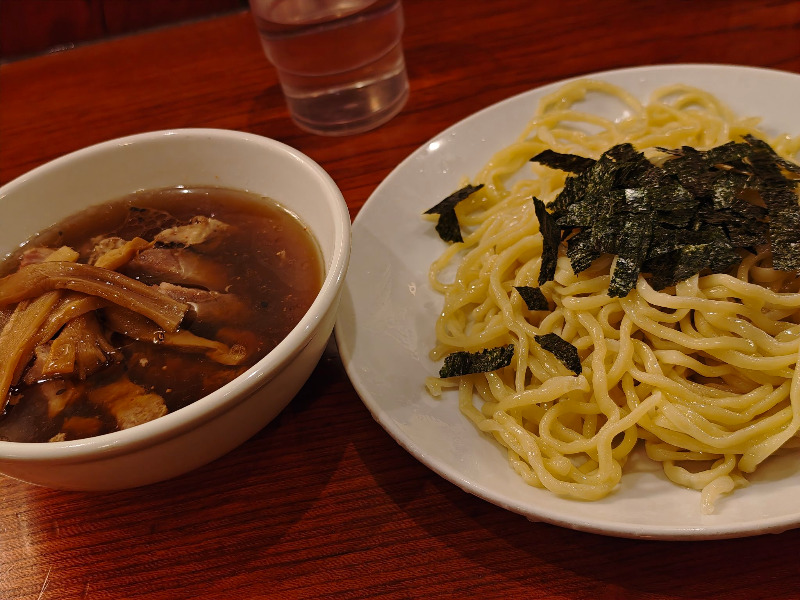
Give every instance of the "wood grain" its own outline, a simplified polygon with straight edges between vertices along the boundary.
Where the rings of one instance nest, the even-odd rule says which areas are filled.
[[[98,494],[59,492],[0,478],[0,599],[367,598],[598,598],[602,599],[793,598],[800,596],[796,557],[800,549],[800,530],[746,539],[697,543],[614,539],[531,522],[471,496],[432,473],[403,450],[377,425],[352,389],[332,344],[308,384],[278,419],[232,453],[186,476],[140,489]],[[250,131],[284,141],[314,158],[336,179],[354,216],[378,184],[409,153],[449,125],[501,99],[559,79],[604,69],[658,63],[709,62],[762,66],[800,72],[800,3],[774,0],[631,1],[406,0],[405,49],[411,84],[409,103],[397,118],[375,131],[339,139],[304,134],[289,120],[274,71],[263,56],[249,14],[241,13],[0,65],[0,184],[60,155],[117,136],[164,128],[218,127]]]
[[[58,48],[71,47],[92,41],[166,25],[186,22],[240,10],[248,6],[247,0],[144,0],[131,1],[127,0],[0,0],[0,60],[14,60]]]

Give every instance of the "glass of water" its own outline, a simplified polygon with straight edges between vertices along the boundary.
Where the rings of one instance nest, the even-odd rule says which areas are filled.
[[[409,88],[402,46],[402,35],[404,24],[401,0],[250,0],[250,6],[265,54],[277,71],[291,116],[298,126],[310,132],[327,135],[344,135],[366,131],[385,123],[400,111],[408,96]]]

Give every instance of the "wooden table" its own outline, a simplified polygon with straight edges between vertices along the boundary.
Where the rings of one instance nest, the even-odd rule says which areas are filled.
[[[134,490],[87,494],[41,489],[7,479],[0,480],[0,597],[4,599],[353,598],[800,598],[800,530],[745,539],[709,542],[659,542],[610,538],[531,522],[461,491],[420,464],[375,423],[349,383],[332,346],[304,389],[279,418],[238,449],[211,464],[174,480]],[[709,62],[764,66],[800,72],[800,3],[786,0],[625,1],[406,0],[405,48],[411,84],[410,101],[399,116],[376,131],[338,139],[302,133],[289,119],[273,69],[264,59],[248,12],[108,41],[0,66],[0,184],[60,155],[113,137],[162,128],[217,127],[249,131],[285,141],[318,161],[338,181],[354,217],[379,182],[408,154],[436,133],[475,111],[511,95],[562,78],[610,68],[656,63]]]

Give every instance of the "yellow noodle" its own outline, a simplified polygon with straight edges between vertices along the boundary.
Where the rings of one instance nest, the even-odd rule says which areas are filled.
[[[627,92],[604,81],[576,81],[545,97],[516,142],[501,150],[468,182],[485,186],[456,207],[465,242],[449,245],[430,267],[429,285],[443,296],[443,309],[436,326],[437,344],[430,357],[438,361],[449,353],[514,343],[515,355],[511,365],[499,371],[445,380],[431,377],[425,382],[432,396],[457,387],[461,413],[505,448],[511,468],[530,484],[573,499],[596,500],[615,492],[630,454],[638,443],[674,483],[701,491],[701,509],[709,513],[720,497],[748,483],[744,476],[781,448],[797,446],[800,427],[800,299],[798,274],[773,271],[769,251],[747,256],[727,274],[697,275],[667,290],[655,291],[642,276],[626,298],[608,297],[611,257],[601,257],[588,269],[576,275],[561,248],[554,280],[541,287],[555,308],[550,311],[529,311],[513,287],[536,286],[541,262],[542,238],[530,196],[551,202],[564,186],[566,174],[528,161],[544,149],[596,158],[616,143],[628,142],[652,158],[656,146],[710,148],[750,133],[768,141],[781,155],[797,161],[800,139],[785,135],[771,138],[757,129],[758,119],[737,117],[724,103],[707,92],[680,84],[657,90],[645,105]],[[534,336],[554,332],[578,348],[584,372],[577,377],[534,341]],[[616,121],[585,111],[580,102],[598,94],[617,102],[621,116]]]

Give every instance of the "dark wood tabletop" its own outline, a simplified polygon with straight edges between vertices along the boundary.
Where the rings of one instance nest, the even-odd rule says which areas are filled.
[[[183,477],[137,489],[104,493],[63,492],[0,478],[0,599],[362,598],[728,598],[800,598],[800,530],[733,540],[673,542],[611,538],[529,521],[475,497],[437,476],[398,445],[373,419],[352,388],[332,343],[309,382],[281,415],[237,450]],[[569,0],[541,2],[526,0],[406,0],[404,41],[411,91],[407,106],[392,121],[369,133],[338,138],[315,136],[299,130],[289,118],[273,68],[263,56],[250,15],[245,12],[103,41],[0,65],[0,184],[73,150],[118,136],[167,128],[214,127],[248,131],[281,140],[317,160],[341,187],[353,217],[385,176],[412,151],[440,131],[477,110],[517,93],[564,78],[612,68],[665,63],[703,62],[763,66],[800,73],[800,2],[785,0]]]

